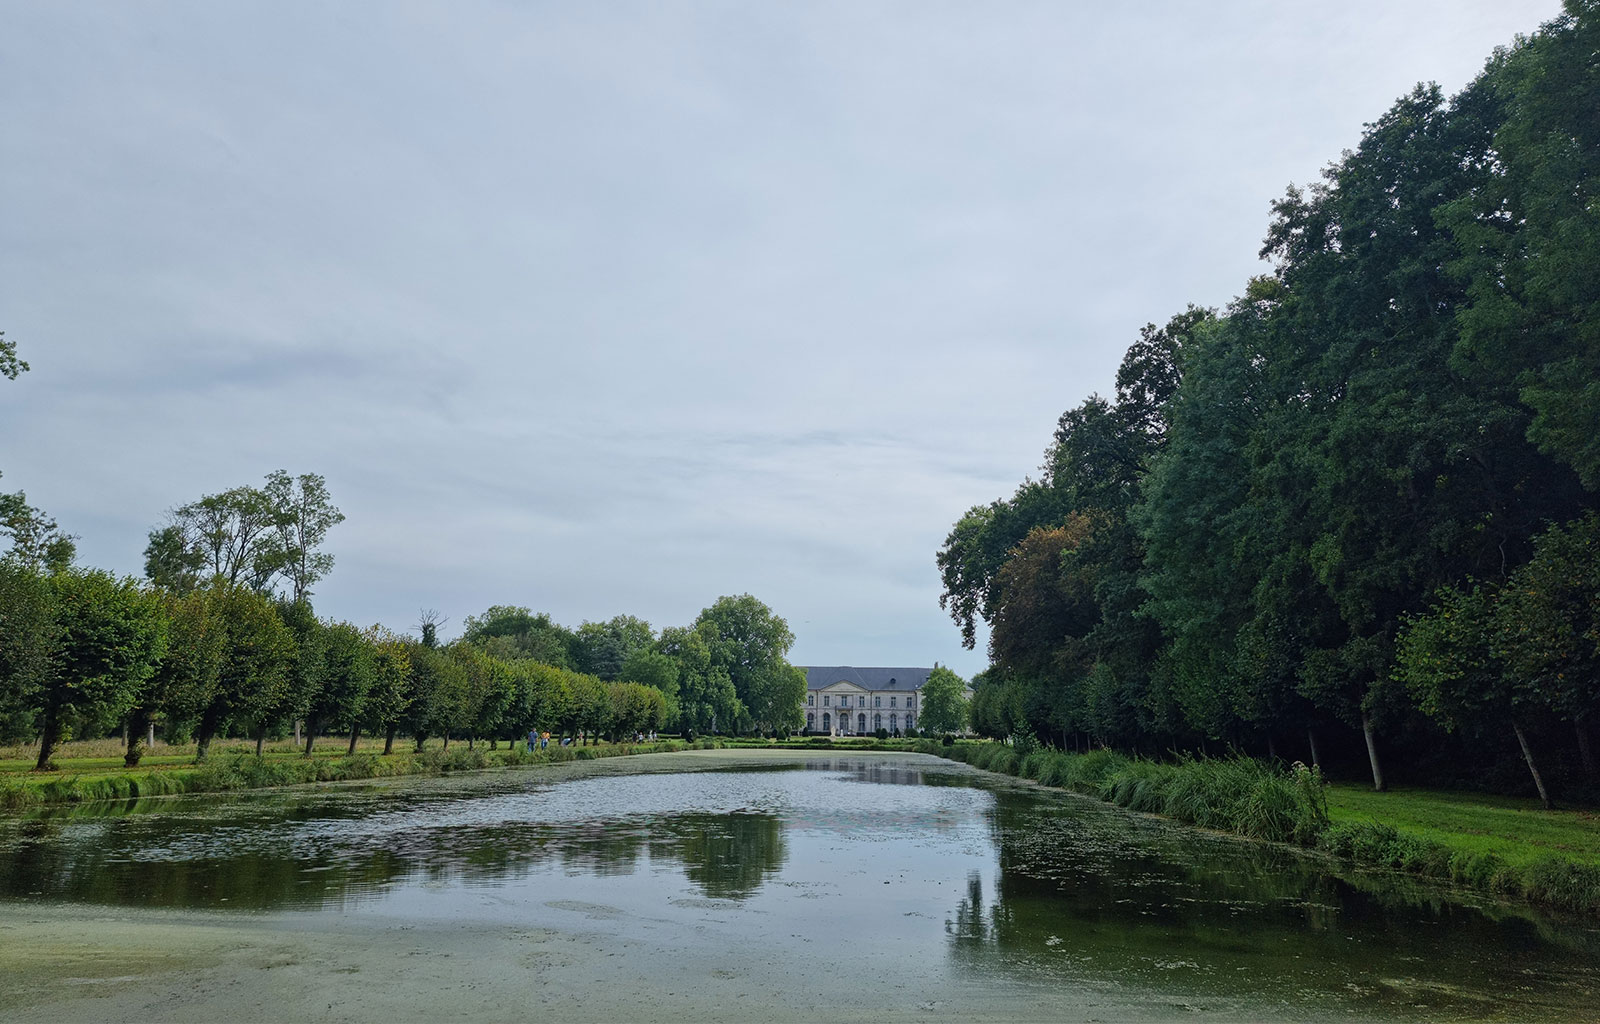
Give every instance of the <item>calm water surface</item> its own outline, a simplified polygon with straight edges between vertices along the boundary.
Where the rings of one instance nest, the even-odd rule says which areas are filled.
[[[1253,1019],[1600,1020],[1600,933],[1592,923],[1485,904],[1384,876],[1351,874],[1294,851],[1205,834],[919,755],[728,756],[662,755],[321,791],[157,801],[0,822],[0,901],[9,906],[152,907],[242,915],[581,928],[715,957],[718,949],[763,951],[788,976],[785,991],[837,995],[887,986],[909,1001],[934,977],[985,990],[1036,992],[1039,1003],[1115,992],[1158,994],[1175,1015],[1209,1010]]]

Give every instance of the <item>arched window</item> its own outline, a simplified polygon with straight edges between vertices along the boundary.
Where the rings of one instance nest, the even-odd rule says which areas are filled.
[[[882,728],[882,718],[881,714],[875,714],[873,725],[875,730],[881,728]]]
[[[814,713],[807,713],[806,728],[808,732],[815,731],[815,717]]]
[[[890,718],[890,729],[893,730],[898,728],[898,715],[895,713],[891,713]]]
[[[908,714],[906,721],[906,728],[908,731],[914,729],[914,716]]]
[[[858,726],[857,731],[859,734],[863,734],[867,731],[866,718],[865,714],[858,714]]]
[[[822,732],[831,732],[831,715],[825,711],[822,717]]]

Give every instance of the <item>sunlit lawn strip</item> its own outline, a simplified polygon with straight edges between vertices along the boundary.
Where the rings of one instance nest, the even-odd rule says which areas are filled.
[[[449,751],[434,747],[420,752],[398,750],[388,757],[366,750],[348,756],[342,752],[306,758],[285,753],[257,758],[252,751],[237,750],[230,754],[214,754],[204,763],[133,769],[119,768],[80,772],[67,760],[62,771],[45,774],[19,772],[0,774],[0,810],[21,811],[32,807],[188,793],[219,792],[323,782],[346,781],[585,760],[635,754],[720,747],[717,740],[664,740],[641,744],[619,743],[545,748],[531,753],[520,745],[491,750],[481,743],[474,748],[457,742]]]
[[[1543,810],[1537,800],[1424,790],[1398,790],[1380,794],[1362,785],[1334,784],[1328,790],[1329,815],[1334,822],[1377,822],[1456,849],[1476,853],[1493,853],[1511,865],[1526,866],[1548,855],[1583,863],[1600,864],[1600,815],[1592,810]]]

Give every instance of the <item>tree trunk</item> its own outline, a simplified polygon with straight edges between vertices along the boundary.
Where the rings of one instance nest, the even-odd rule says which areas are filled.
[[[147,736],[146,749],[152,749],[155,742],[155,731],[154,716],[152,715],[149,719],[147,726]]]
[[[445,730],[443,734],[443,747],[442,749],[447,751],[449,746],[450,736],[449,730]]]
[[[386,729],[385,744],[383,751],[383,756],[390,756],[392,753],[397,730],[397,726],[391,725]]]
[[[305,723],[305,732],[304,757],[308,758],[312,756],[313,748],[317,730],[319,724],[316,720],[308,718]]]
[[[475,733],[471,733],[473,734],[469,734],[469,750],[475,749],[475,744],[476,738]]]
[[[1386,784],[1384,780],[1374,734],[1369,714],[1363,709],[1361,717],[1361,725],[1369,756],[1369,760],[1373,777],[1373,783],[1375,791],[1386,792]]]
[[[196,762],[203,762],[209,754],[209,748],[216,731],[218,723],[218,716],[209,708],[201,717],[197,733],[197,741]]]
[[[1541,801],[1545,809],[1551,809],[1551,802],[1541,775],[1536,765],[1534,757],[1524,732],[1519,723],[1513,718],[1512,725],[1522,750],[1526,762],[1532,776]]]
[[[1597,766],[1591,746],[1587,725],[1587,715],[1580,715],[1573,721],[1582,764],[1586,775],[1592,779],[1600,776],[1600,770]]]
[[[1268,757],[1270,761],[1276,762],[1278,759],[1278,754],[1275,739],[1273,735],[1269,733],[1267,738],[1268,750]]]
[[[41,727],[40,752],[34,771],[41,772],[58,770],[52,759],[61,741],[61,730],[59,718],[55,707],[46,707]]]
[[[294,743],[297,748],[302,740],[302,720],[297,717],[294,721]]]
[[[347,752],[347,756],[354,755],[356,752],[360,729],[359,725],[352,726]]]
[[[1314,730],[1308,727],[1307,734],[1310,748],[1310,752],[1313,766],[1320,768],[1320,755]]]
[[[153,727],[151,713],[146,709],[140,708],[134,710],[131,714],[125,731],[126,747],[124,762],[126,768],[134,768],[138,766],[145,750],[144,741],[146,732]]]
[[[267,729],[265,722],[258,724],[256,740],[256,757],[259,759],[263,757],[264,751],[264,742]]]
[[[426,734],[422,732],[418,732],[415,736],[415,751],[421,753],[424,748],[426,738]]]

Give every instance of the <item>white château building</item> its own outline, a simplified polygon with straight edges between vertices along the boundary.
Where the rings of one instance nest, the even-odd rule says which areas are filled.
[[[920,710],[920,690],[931,674],[932,668],[896,667],[801,666],[806,674],[805,729],[808,733],[845,736],[874,734],[880,727],[892,734],[916,729]]]

